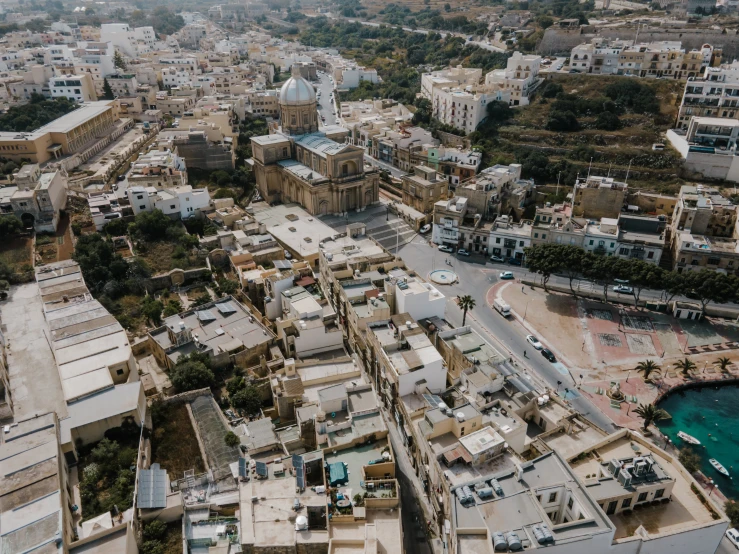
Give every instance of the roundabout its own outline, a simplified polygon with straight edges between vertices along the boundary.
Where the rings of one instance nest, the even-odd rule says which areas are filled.
[[[447,269],[439,269],[429,272],[428,278],[434,283],[440,285],[451,285],[458,281],[458,276],[454,271]]]

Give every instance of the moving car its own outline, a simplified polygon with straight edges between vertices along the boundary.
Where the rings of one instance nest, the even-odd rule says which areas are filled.
[[[511,257],[511,258],[508,259],[508,263],[512,265],[520,266],[522,265],[522,261],[519,259]]]
[[[534,348],[538,350],[542,350],[543,346],[539,341],[534,335],[527,335],[526,339]]]
[[[505,302],[501,300],[495,300],[493,305],[494,309],[498,312],[504,317],[509,317],[511,314],[511,310],[509,305]]]
[[[729,541],[739,550],[739,530],[736,528],[726,530],[725,534]]]
[[[425,234],[429,232],[430,231],[432,227],[431,224],[426,224],[420,228],[420,232],[421,234]]]
[[[544,347],[541,351],[542,356],[552,363],[556,363],[556,358],[552,352],[548,349]]]
[[[493,256],[490,257],[490,261],[493,262],[500,263],[504,263],[505,260],[502,257],[493,255]]]
[[[454,252],[454,248],[451,247],[446,245],[442,245],[440,246],[439,247],[439,251],[448,253],[452,253]]]
[[[459,249],[457,253],[459,255],[468,257],[472,254],[470,252],[465,249]]]
[[[499,279],[504,280],[510,280],[514,279],[513,273],[510,271],[504,271],[499,274]]]
[[[613,291],[617,293],[629,294],[633,294],[633,288],[625,285],[617,285],[613,287]]]

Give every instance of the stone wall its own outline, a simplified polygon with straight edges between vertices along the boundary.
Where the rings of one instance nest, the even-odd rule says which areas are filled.
[[[639,31],[639,42],[668,41],[680,41],[685,50],[699,49],[706,43],[723,48],[723,59],[730,62],[734,58],[739,56],[739,37],[735,30],[727,30],[725,35],[721,29],[671,28],[646,28],[642,27]],[[568,56],[573,47],[597,37],[613,39],[632,40],[636,37],[637,27],[621,27],[596,29],[592,26],[582,26],[575,30],[568,30],[551,27],[546,30],[544,36],[537,47],[537,54],[544,55],[562,54]]]

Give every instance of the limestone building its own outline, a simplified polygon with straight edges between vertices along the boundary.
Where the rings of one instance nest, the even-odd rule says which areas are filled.
[[[353,145],[340,143],[349,132],[341,126],[325,126],[319,130],[316,95],[312,85],[301,76],[299,67],[295,67],[291,78],[282,86],[279,97],[280,128],[273,134],[252,138],[253,157],[249,162],[254,168],[258,190],[266,202],[300,203],[311,214],[334,214],[363,209],[379,200],[379,171],[364,165],[364,150]]]

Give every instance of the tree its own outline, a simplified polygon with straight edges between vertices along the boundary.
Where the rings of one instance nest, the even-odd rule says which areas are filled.
[[[203,363],[199,361],[188,360],[182,363],[178,363],[170,373],[170,379],[173,385],[178,392],[183,392],[211,387],[215,382],[215,376],[211,370]]]
[[[4,238],[18,234],[19,232],[23,230],[23,225],[21,221],[17,216],[11,214],[0,216],[0,238]]]
[[[727,357],[721,357],[712,363],[715,365],[718,365],[720,370],[725,373],[728,373],[728,368],[733,364],[732,360]]]
[[[176,224],[160,210],[156,209],[149,212],[140,212],[136,217],[134,223],[130,224],[129,229],[129,234],[137,236],[139,239],[152,241],[163,240],[167,237],[167,231]]]
[[[689,377],[691,372],[696,369],[696,365],[693,361],[686,357],[684,359],[677,362],[673,364],[675,368],[679,369],[684,377]]]
[[[162,320],[161,318],[163,307],[161,301],[155,299],[151,296],[147,296],[143,298],[142,307],[142,314],[150,320],[153,324],[157,326],[161,325]]]
[[[105,79],[104,77],[103,90],[103,98],[106,100],[112,100],[116,97],[108,81],[107,76]]]
[[[587,265],[584,272],[587,277],[600,284],[603,288],[604,302],[608,304],[608,290],[614,276],[613,268],[615,258],[611,257],[595,256],[589,256]]]
[[[680,450],[679,455],[679,461],[691,474],[694,473],[700,469],[701,462],[701,458],[699,454],[689,447],[687,447]]]
[[[653,288],[657,289],[661,286],[665,272],[659,266],[639,260],[635,260],[630,263],[628,278],[633,289],[634,293],[635,303],[638,304],[643,289],[648,288]]]
[[[228,431],[224,437],[224,441],[227,446],[234,448],[240,446],[240,440],[238,436],[234,433],[232,431]]]
[[[448,13],[449,12],[451,11],[451,5],[449,3],[445,3],[444,6],[444,11]]]
[[[703,312],[710,301],[721,303],[725,303],[736,298],[737,280],[735,276],[717,272],[708,269],[704,269],[699,272],[689,272],[685,278],[688,290],[698,297],[702,305]]]
[[[547,81],[541,89],[540,94],[542,98],[554,98],[559,94],[563,93],[563,89],[562,85],[553,81]]]
[[[573,295],[576,295],[573,285],[573,281],[583,273],[584,269],[583,261],[588,260],[593,257],[588,255],[583,249],[573,245],[560,245],[559,250],[562,267],[569,280],[569,286]]]
[[[164,307],[164,311],[163,313],[164,317],[168,317],[179,313],[183,311],[181,303],[177,300],[171,299],[167,301],[167,305]]]
[[[475,308],[476,303],[474,299],[471,295],[457,295],[457,302],[459,307],[463,312],[463,317],[462,326],[465,326],[467,312]]]
[[[651,374],[660,372],[660,367],[657,363],[652,360],[647,359],[647,360],[638,363],[635,369],[638,373],[639,372],[643,373],[643,377],[645,381],[649,380]]]
[[[150,540],[144,542],[142,546],[142,554],[166,554],[166,551],[164,545],[161,541],[157,540]]]
[[[114,54],[114,59],[113,59],[115,67],[124,70],[128,69],[127,68],[126,62],[120,52],[116,50]]]
[[[128,225],[123,218],[116,218],[108,221],[105,225],[103,229],[108,236],[115,237],[126,235],[128,230]]]
[[[560,245],[546,244],[540,244],[526,249],[526,262],[529,270],[542,275],[542,283],[544,290],[548,292],[547,284],[552,274],[560,270],[562,262],[558,248],[551,248]]]
[[[212,299],[208,292],[206,291],[195,298],[191,304],[191,307],[195,307],[203,305],[208,303],[212,301]]]
[[[259,389],[251,385],[244,384],[243,386],[232,395],[230,395],[231,404],[236,408],[244,411],[249,415],[254,415],[260,412],[262,405],[262,399]]]
[[[536,23],[543,29],[547,29],[553,25],[554,21],[552,17],[545,15],[541,15],[543,16],[540,16],[536,19]]]
[[[486,111],[487,117],[490,122],[499,123],[497,124],[503,123],[510,119],[512,115],[512,111],[507,102],[494,100],[487,104]]]
[[[144,540],[161,540],[165,537],[167,530],[166,523],[158,520],[153,520],[147,524],[144,528],[143,533]]]
[[[595,123],[595,127],[598,129],[612,131],[620,129],[622,127],[622,123],[617,115],[608,111],[604,111],[597,116]]]
[[[643,430],[647,431],[649,426],[654,422],[660,421],[670,417],[665,410],[657,407],[653,404],[641,404],[633,411],[644,420]]]
[[[662,274],[660,282],[660,286],[662,289],[662,296],[667,304],[669,304],[675,296],[681,295],[685,294],[687,287],[685,276],[684,274],[668,271]]]
[[[725,512],[727,516],[731,521],[733,527],[739,527],[739,505],[736,501],[732,500],[728,500],[725,504]]]
[[[550,111],[549,118],[546,123],[545,128],[548,130],[562,132],[568,132],[577,131],[580,127],[579,123],[574,113],[570,111],[560,112],[562,111]]]

